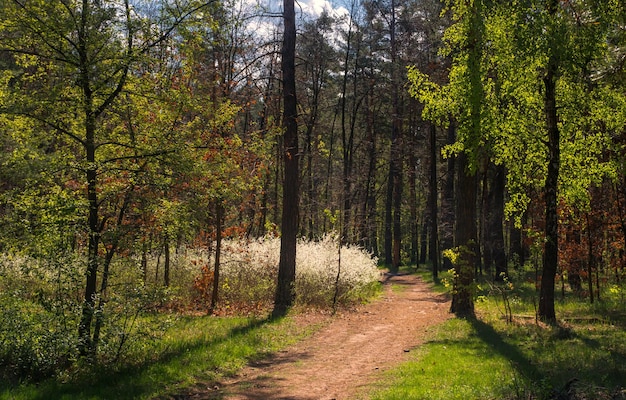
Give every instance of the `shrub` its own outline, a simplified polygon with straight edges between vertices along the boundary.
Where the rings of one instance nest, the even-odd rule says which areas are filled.
[[[29,257],[2,254],[0,258],[0,380],[12,382],[21,381],[38,381],[62,373],[77,361],[77,332],[83,304],[82,293],[83,276],[80,272],[84,261],[79,255],[61,254],[55,259],[39,260]],[[162,301],[166,294],[161,287],[147,287],[142,284],[125,260],[120,260],[115,267],[121,273],[112,275],[104,310],[105,323],[100,338],[100,347],[96,360],[89,360],[96,366],[117,362],[124,354],[148,343],[145,321],[147,308]],[[142,324],[136,322],[141,318]]]
[[[377,265],[377,260],[361,248],[354,246],[343,246],[341,250],[341,269],[338,281],[339,255],[337,240],[328,235],[318,241],[299,241],[296,260],[296,279],[295,288],[297,305],[327,307],[332,304],[337,283],[337,299],[340,304],[349,304],[366,298],[377,284],[380,275]],[[266,237],[257,240],[249,241],[228,240],[223,243],[220,283],[220,298],[222,307],[251,308],[263,308],[271,305],[274,297],[280,252],[280,238]],[[207,276],[206,263],[203,273],[196,260],[189,263],[197,268],[196,282],[204,282]],[[200,285],[202,289],[197,291],[198,299],[206,298],[206,285]]]

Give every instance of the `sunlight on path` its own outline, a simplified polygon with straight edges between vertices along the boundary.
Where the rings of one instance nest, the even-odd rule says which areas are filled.
[[[419,277],[408,275],[388,276],[382,298],[355,311],[335,317],[332,322],[309,338],[289,349],[245,368],[234,379],[222,383],[213,394],[195,398],[218,398],[236,400],[282,399],[287,400],[351,399],[375,380],[377,374],[403,361],[410,350],[423,342],[425,334],[429,327],[441,323],[450,317],[448,300],[442,295],[433,293]]]

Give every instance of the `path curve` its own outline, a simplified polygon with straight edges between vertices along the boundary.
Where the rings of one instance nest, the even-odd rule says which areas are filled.
[[[380,299],[351,311],[329,318],[324,327],[309,337],[289,348],[246,367],[235,376],[208,388],[201,385],[184,394],[173,396],[175,400],[344,400],[365,397],[371,384],[376,381],[380,372],[391,368],[405,360],[410,351],[424,342],[429,328],[451,318],[449,301],[445,295],[434,293],[420,277],[408,274],[385,274],[383,294]],[[314,322],[304,321],[305,326]]]
[[[434,293],[422,279],[412,274],[386,275],[383,297],[352,312],[348,312],[336,317],[327,325],[315,334],[290,348],[271,357],[247,366],[235,377],[219,385],[214,392],[198,398],[215,398],[235,400],[308,400],[352,399],[374,381],[378,372],[388,369],[406,359],[407,353],[424,342],[427,329],[450,318],[448,299],[443,295]]]

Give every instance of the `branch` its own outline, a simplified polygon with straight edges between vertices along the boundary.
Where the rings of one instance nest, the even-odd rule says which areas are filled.
[[[130,155],[128,156],[123,156],[111,158],[101,162],[101,164],[107,164],[120,161],[138,159],[136,160],[144,159],[161,156],[174,153],[177,151],[175,150],[163,150],[159,151],[150,153]]]
[[[69,137],[83,146],[85,146],[85,141],[79,137],[63,127],[56,123],[48,120],[42,117],[37,116],[28,112],[4,110],[0,109],[0,114],[6,114],[10,115],[23,116],[34,120],[44,124]]]
[[[69,37],[64,35],[58,30],[56,25],[54,24],[47,23],[40,18],[36,13],[32,12],[26,7],[26,3],[18,0],[13,0],[14,3],[25,12],[28,16],[33,18],[38,24],[46,28],[41,30],[34,28],[36,27],[30,24],[26,24],[26,28],[29,29],[39,37],[50,50],[62,55],[66,55],[59,47],[55,45],[45,37],[44,32],[50,31],[63,41],[67,42],[74,50],[78,50],[78,45]],[[68,7],[66,6],[73,20],[75,20],[73,12],[69,11]]]

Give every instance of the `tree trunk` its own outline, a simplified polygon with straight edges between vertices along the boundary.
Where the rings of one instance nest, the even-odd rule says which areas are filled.
[[[593,239],[592,235],[590,222],[589,213],[586,213],[587,233],[587,267],[588,283],[588,287],[590,303],[593,304],[594,302],[593,277],[594,262],[593,245]]]
[[[377,203],[376,192],[375,194],[377,161],[376,146],[375,121],[371,103],[372,94],[368,93],[365,98],[366,127],[367,131],[366,149],[368,161],[367,174],[365,186],[365,192],[362,215],[365,221],[362,225],[363,230],[360,236],[363,241],[363,245],[371,252],[377,256],[379,251],[378,246],[378,234],[377,211],[376,207]]]
[[[432,275],[434,280],[438,279],[439,261],[438,236],[438,212],[437,197],[438,193],[437,176],[437,160],[438,156],[436,136],[436,128],[434,124],[430,124],[430,168],[429,191],[428,203],[430,228],[429,243],[429,253],[432,266]]]
[[[273,313],[274,317],[284,316],[292,305],[295,298],[294,288],[296,268],[296,241],[298,229],[299,206],[298,201],[299,186],[297,106],[295,78],[295,55],[296,33],[294,0],[284,0],[284,31],[282,55],[283,87],[283,93],[284,109],[283,113],[284,135],[284,152],[283,156],[284,164],[283,205],[281,225],[281,241],[278,280]]]
[[[147,283],[147,272],[148,260],[147,256],[148,250],[148,244],[145,237],[144,236],[142,244],[141,263],[142,281],[144,285]]]
[[[212,292],[209,310],[209,314],[214,314],[219,300],[220,269],[221,258],[222,232],[222,225],[224,209],[223,208],[222,200],[218,199],[216,203],[216,242],[215,253],[214,268]]]
[[[488,210],[484,210],[487,214],[486,237],[485,249],[490,251],[489,258],[494,267],[495,272],[493,278],[498,281],[502,281],[505,277],[508,271],[505,249],[504,234],[503,230],[504,212],[505,169],[503,165],[493,165],[489,168],[492,170],[492,178],[488,193]],[[486,267],[490,270],[491,265]]]
[[[100,333],[105,321],[104,314],[104,310],[107,299],[106,298],[106,292],[108,288],[108,280],[110,276],[110,268],[113,258],[117,251],[121,235],[120,231],[114,233],[112,242],[107,247],[107,249],[103,264],[103,268],[99,294],[98,304],[95,310],[95,320],[92,339],[92,347],[94,352],[98,347],[100,337]],[[127,210],[130,203],[133,191],[133,187],[131,186],[126,193],[121,207],[117,217],[117,228],[121,227]]]
[[[509,258],[513,263],[513,264],[516,269],[522,266],[525,263],[522,242],[522,229],[515,226],[514,221],[509,221]]]
[[[352,19],[350,19],[346,40],[346,50],[344,60],[344,66],[342,82],[342,90],[340,102],[341,124],[342,158],[342,180],[343,184],[342,189],[342,197],[343,203],[340,207],[342,208],[341,222],[342,226],[339,229],[343,232],[340,236],[340,243],[343,237],[349,238],[350,214],[352,206],[351,201],[354,145],[354,122],[356,117],[354,111],[356,99],[353,99],[353,104],[349,127],[347,122],[348,117],[347,104],[346,100],[348,97],[347,89],[349,76],[352,75],[356,79],[356,74],[350,74],[349,69],[350,65],[349,61],[352,50]],[[353,95],[356,96],[356,90]],[[358,55],[358,47],[356,50]]]
[[[414,150],[416,146],[412,146],[412,150],[409,156],[409,162],[410,166],[408,170],[409,191],[410,225],[410,260],[411,264],[418,264],[419,248],[419,235],[418,212],[417,185],[416,169],[417,163],[417,158]]]
[[[85,277],[86,278],[83,308],[78,332],[79,340],[79,352],[81,356],[85,356],[94,351],[91,340],[92,322],[95,308],[97,279],[99,266],[98,251],[100,239],[99,218],[99,203],[97,193],[98,186],[95,153],[95,121],[92,114],[90,92],[89,87],[85,88],[87,105],[85,106],[86,122],[86,136],[85,143],[86,159],[88,167],[86,172],[87,184],[87,198],[89,206],[88,223],[88,243],[87,266]]]
[[[442,235],[441,240],[441,249],[451,249],[454,245],[454,231],[455,221],[454,198],[455,165],[456,161],[455,157],[448,157],[446,177],[444,184],[443,191],[441,213],[441,230]],[[447,133],[447,144],[453,144],[456,140],[456,135],[454,122],[450,120],[450,124]],[[452,270],[453,266],[448,258],[443,258],[443,271]]]
[[[394,181],[393,176],[392,168],[390,165],[387,182],[387,186],[385,203],[384,226],[384,254],[385,264],[390,265],[392,264],[393,234],[392,228],[393,224],[392,222],[393,210],[393,195],[394,191],[393,186]]]
[[[558,232],[557,195],[560,164],[560,135],[557,118],[556,97],[556,77],[558,69],[558,65],[555,55],[551,54],[549,58],[547,70],[544,79],[544,102],[548,140],[548,163],[547,174],[544,185],[545,207],[545,241],[543,259],[543,268],[540,291],[538,317],[543,321],[552,323],[556,322],[554,302],[555,298],[555,280],[558,263]],[[552,7],[556,10],[556,4]]]
[[[559,64],[556,52],[558,38],[556,38],[554,22],[550,22],[548,31],[549,53],[546,73],[543,79],[544,89],[544,109],[546,120],[548,155],[547,175],[544,183],[545,209],[545,241],[543,259],[543,267],[539,299],[538,318],[545,322],[554,323],[556,319],[554,302],[555,298],[555,281],[558,263],[558,222],[557,205],[558,197],[557,193],[560,165],[560,133],[558,125],[558,120],[556,100],[556,84]],[[555,17],[559,1],[551,0],[548,6],[548,11],[551,17]]]
[[[401,264],[401,256],[402,228],[401,224],[402,204],[402,184],[401,161],[399,161],[400,166],[398,167],[398,171],[395,175],[394,191],[393,202],[394,206],[393,225],[393,249],[392,270],[396,272],[398,271]]]
[[[169,234],[166,232],[164,236],[164,245],[163,249],[164,253],[164,277],[163,275],[164,283],[164,287],[169,287],[170,283],[170,274],[171,258],[170,239]]]
[[[470,151],[475,164],[480,157],[480,152],[482,129],[482,106],[484,98],[484,93],[482,83],[482,53],[484,25],[482,10],[482,0],[476,0],[471,7],[470,14],[468,38],[469,45],[467,61],[467,66],[470,89],[469,105],[470,109],[470,124],[464,152],[460,153],[457,159],[458,168],[455,235],[456,239],[456,247],[459,254],[455,268],[455,278],[451,312],[462,317],[474,317],[473,291],[474,271],[477,264],[479,249],[477,244],[476,211],[477,189],[475,168],[471,165],[466,151]]]
[[[456,241],[455,245],[459,254],[455,267],[455,276],[451,312],[461,317],[474,317],[474,308],[472,286],[474,279],[474,271],[476,264],[477,245],[476,240],[477,235],[476,220],[476,176],[468,171],[467,154],[462,153],[457,157],[458,168],[457,191],[457,198],[462,200],[456,202],[456,227],[455,231]]]
[[[420,247],[419,260],[419,264],[426,264],[427,256],[427,248],[428,226],[428,222],[427,218],[423,218],[421,231],[420,236]]]
[[[392,254],[391,271],[397,272],[401,262],[401,247],[402,231],[401,227],[402,185],[402,169],[403,165],[402,158],[402,124],[400,100],[400,89],[401,85],[400,81],[398,61],[398,52],[396,36],[396,4],[395,0],[391,0],[390,44],[391,48],[392,76],[392,127],[391,144],[390,177],[392,188],[391,192],[393,205]]]

